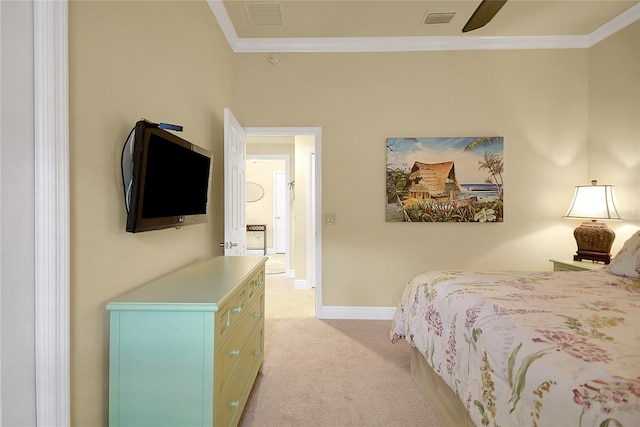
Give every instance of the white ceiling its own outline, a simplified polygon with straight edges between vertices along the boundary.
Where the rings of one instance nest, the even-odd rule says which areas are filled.
[[[488,25],[464,35],[461,30],[481,0],[453,0],[433,1],[411,0],[262,0],[254,1],[232,0],[209,0],[209,4],[234,51],[247,52],[304,51],[361,51],[433,50],[485,48],[578,48],[587,47],[640,18],[640,1],[618,0],[509,0]],[[456,12],[450,23],[425,25],[423,21],[429,12]]]

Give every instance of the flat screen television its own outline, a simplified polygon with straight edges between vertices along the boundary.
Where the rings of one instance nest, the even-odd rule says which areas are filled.
[[[127,212],[126,231],[132,233],[190,225],[207,222],[207,207],[210,177],[212,164],[212,156],[210,152],[187,141],[165,129],[182,129],[177,126],[153,123],[143,119],[137,122],[128,137],[124,145],[121,158],[125,205]]]

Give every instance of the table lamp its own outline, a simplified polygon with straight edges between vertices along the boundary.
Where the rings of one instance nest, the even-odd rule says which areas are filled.
[[[615,232],[597,220],[621,220],[615,204],[616,199],[613,185],[597,185],[597,180],[592,180],[591,185],[581,186],[576,186],[572,202],[564,218],[590,220],[584,222],[574,230],[574,235],[577,245],[577,253],[573,256],[574,261],[589,260],[603,262],[608,265],[611,260],[610,252],[615,236]]]

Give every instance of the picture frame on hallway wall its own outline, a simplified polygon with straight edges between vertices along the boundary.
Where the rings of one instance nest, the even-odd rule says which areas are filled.
[[[431,137],[387,138],[386,143],[386,222],[462,222],[495,223],[504,221],[503,202],[504,138],[500,136],[489,136],[485,137]]]

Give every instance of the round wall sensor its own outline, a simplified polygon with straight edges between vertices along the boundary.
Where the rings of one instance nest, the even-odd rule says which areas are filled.
[[[269,62],[273,65],[278,65],[281,61],[281,59],[279,55],[274,54],[270,54],[268,58]]]

